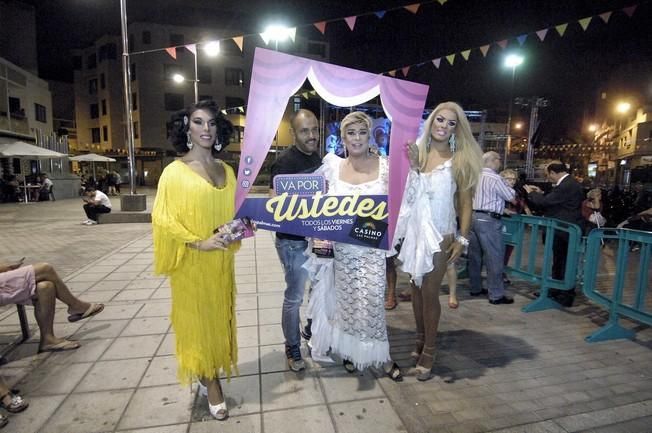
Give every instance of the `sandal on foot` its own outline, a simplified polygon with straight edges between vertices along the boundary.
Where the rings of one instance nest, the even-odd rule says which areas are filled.
[[[399,293],[397,296],[398,300],[405,302],[410,302],[411,300],[411,294],[409,293]]]
[[[16,395],[9,392],[0,398],[0,407],[4,408],[7,411],[11,413],[17,413],[21,412],[25,410],[29,407],[29,403],[26,402],[20,395]],[[10,397],[10,404],[5,404],[3,400],[8,396]]]
[[[38,351],[39,353],[46,352],[57,352],[78,349],[81,345],[77,341],[66,340],[53,344],[41,347]]]
[[[355,373],[357,369],[356,368],[353,363],[349,360],[344,360],[343,363],[343,365],[345,369],[348,373]]]
[[[429,369],[425,367],[418,365],[414,368],[416,368],[417,375],[416,373],[416,379],[419,381],[426,381],[430,380],[433,376],[432,373],[432,369]]]
[[[217,420],[222,421],[227,419],[229,415],[226,403],[224,400],[223,402],[216,405],[214,405],[208,402],[209,410],[212,416]]]
[[[448,304],[449,308],[453,309],[457,309],[459,305],[458,300],[454,301],[450,299],[449,298]]]
[[[4,428],[8,423],[9,421],[7,416],[0,414],[0,429]]]
[[[401,382],[403,381],[403,377],[399,367],[395,361],[391,366],[390,370],[389,371],[385,371],[386,375],[391,379],[396,382]]]
[[[384,309],[388,311],[392,310],[396,308],[398,304],[396,299],[394,298],[390,298],[385,302],[384,307]]]
[[[93,303],[89,307],[84,313],[79,313],[69,314],[68,321],[70,322],[74,322],[91,317],[101,312],[104,308],[104,304],[98,304]]]

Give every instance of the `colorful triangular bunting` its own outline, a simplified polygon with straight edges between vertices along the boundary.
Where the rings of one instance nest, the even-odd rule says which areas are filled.
[[[196,44],[187,44],[189,45],[185,45],[186,50],[187,49],[195,55],[197,54],[196,49]]]
[[[464,59],[464,60],[468,60],[471,51],[470,49],[468,50],[463,51],[459,54],[461,54]]]
[[[355,25],[357,17],[358,16],[351,16],[349,17],[343,18],[350,29],[352,32],[354,29]]]
[[[232,38],[233,40],[239,48],[242,53],[243,49],[243,36],[237,36]]]
[[[392,70],[387,73],[391,76],[394,77],[395,77],[396,71],[397,70]]]
[[[313,24],[320,32],[323,36],[325,33],[327,21],[321,21],[319,22],[313,23]]]
[[[288,29],[288,35],[293,43],[295,42],[296,34],[296,27],[294,27]]]
[[[608,11],[608,12],[603,13],[599,15],[602,20],[606,23],[608,23],[609,20],[612,13],[612,11]]]
[[[410,66],[405,66],[407,67],[403,67],[401,70],[404,77],[407,77],[408,74],[410,69]]]
[[[445,4],[447,0],[438,0],[441,5],[444,5]]]
[[[441,58],[436,58],[438,59],[433,59],[432,62],[434,66],[438,69],[439,69],[441,61]]]
[[[165,50],[172,58],[176,60],[176,48],[165,48]]]
[[[588,17],[584,18],[577,21],[585,32],[592,19],[592,17]]]
[[[568,23],[566,23],[559,25],[555,26],[556,31],[557,31],[561,38],[562,37],[563,37],[568,25]]]
[[[415,3],[403,7],[405,9],[414,14],[416,14],[417,13],[420,6],[420,3]]]
[[[631,5],[633,6],[626,7],[622,9],[625,14],[629,17],[631,17],[636,9],[638,5]]]
[[[446,58],[449,63],[451,66],[453,65],[456,54],[449,54],[451,55],[447,55]]]
[[[541,41],[543,42],[547,34],[548,30],[549,29],[543,29],[538,31],[537,30],[536,34],[540,40]]]
[[[506,40],[497,41],[496,44],[500,46],[503,49],[505,49],[507,45],[508,41],[505,39]]]
[[[523,45],[527,38],[527,34],[524,34],[517,37],[517,40],[520,46],[524,46]]]
[[[374,13],[379,19],[382,19],[384,16],[386,12],[386,11],[382,10],[384,11],[378,11]]]
[[[488,51],[490,47],[489,43],[488,45],[481,46],[480,48],[481,54],[482,52],[483,57],[486,57]]]

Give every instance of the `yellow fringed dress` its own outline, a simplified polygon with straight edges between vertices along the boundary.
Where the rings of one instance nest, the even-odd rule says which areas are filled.
[[[236,181],[232,168],[223,162],[226,174],[226,184],[224,188],[216,188],[196,173],[182,161],[177,160],[166,167],[160,178],[152,216],[155,264],[156,273],[169,276],[172,293],[171,322],[175,332],[178,367],[177,377],[182,384],[187,384],[199,377],[211,379],[218,377],[222,370],[229,378],[237,363],[236,325],[234,309],[235,299],[234,255],[240,243],[232,244],[227,251],[217,250],[206,252],[188,248],[185,244],[209,238],[217,227],[233,219]]]

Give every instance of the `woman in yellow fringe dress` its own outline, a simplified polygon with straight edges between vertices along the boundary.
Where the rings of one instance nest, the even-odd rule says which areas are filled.
[[[240,243],[227,245],[221,233],[213,234],[213,229],[233,219],[236,180],[232,169],[225,163],[215,159],[213,153],[221,151],[222,143],[227,143],[233,127],[221,114],[213,101],[201,101],[173,117],[171,134],[176,151],[186,154],[166,167],[160,178],[152,217],[156,273],[169,276],[172,293],[171,321],[176,335],[176,353],[178,364],[178,379],[183,385],[198,379],[200,394],[206,395],[211,415],[218,420],[227,419],[228,411],[219,381],[220,371],[229,377],[237,365],[236,323],[234,310],[235,298],[234,255]]]

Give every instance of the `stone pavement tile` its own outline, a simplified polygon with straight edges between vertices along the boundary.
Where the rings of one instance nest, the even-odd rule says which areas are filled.
[[[258,309],[258,320],[260,325],[278,324],[276,326],[280,326],[282,314],[282,308],[268,308],[264,309]]]
[[[318,379],[309,372],[305,372],[298,374],[291,372],[282,372],[280,373],[269,373],[261,375],[263,411],[267,411],[319,404],[324,404],[324,399]]]
[[[169,317],[171,310],[171,302],[165,301],[160,301],[156,302],[149,302],[145,304],[141,310],[137,313],[136,317]]]
[[[488,417],[487,412],[481,407],[470,405],[465,409],[451,412],[457,421],[462,422],[473,420],[484,419]]]
[[[104,354],[101,359],[104,360],[121,359],[147,357],[152,357],[156,352],[164,336],[163,334],[159,335],[153,335],[129,337],[123,337],[116,339],[110,347]]]
[[[253,295],[236,295],[236,304],[235,311],[248,310],[254,310],[258,308],[258,300],[257,296]]]
[[[257,374],[259,373],[259,347],[247,347],[245,348],[239,348],[238,353],[238,365],[239,375],[242,376]]]
[[[76,333],[85,323],[81,321],[70,323],[67,320],[67,313],[63,314],[55,315],[55,317],[66,317],[65,321],[55,320],[54,327],[54,332],[56,336],[63,337],[69,337]],[[29,340],[29,342],[39,342],[40,338],[40,329],[37,327],[35,327]]]
[[[240,284],[237,284],[237,293],[243,293],[241,294],[252,293],[257,293],[257,283],[244,283]]]
[[[108,274],[104,279],[104,281],[131,281],[139,277],[140,272],[115,272]]]
[[[260,348],[260,354],[261,372],[266,373],[284,371],[288,370],[287,359],[285,353],[285,347],[283,343],[279,345],[261,346]]]
[[[164,279],[159,278],[155,279],[136,279],[132,281],[126,286],[125,290],[142,289],[156,289],[160,287],[163,283]]]
[[[47,353],[38,353],[38,342],[33,343],[23,343],[17,346],[10,352],[6,356],[6,358],[10,363],[12,367],[28,367],[38,365],[49,356]]]
[[[38,368],[25,378],[17,385],[23,394],[30,395],[42,395],[65,394],[72,392],[72,391],[91,367],[92,363],[77,363],[68,365],[48,364],[47,368]]]
[[[182,423],[187,423],[190,419],[190,409],[192,405],[193,396],[187,387],[183,387],[176,385],[170,385],[144,388],[140,388],[136,390],[124,413],[118,425],[119,429],[132,429]]]
[[[115,269],[115,271],[120,272],[141,272],[147,269],[147,267],[151,264],[149,263],[133,263],[130,261],[120,266]]]
[[[139,386],[143,387],[178,384],[178,381],[176,376],[177,370],[177,361],[175,356],[171,355],[164,356],[156,356],[152,358]]]
[[[3,430],[3,432],[38,433],[42,432],[41,427],[55,412],[60,404],[66,397],[66,395],[52,395],[43,397],[34,397],[30,396],[25,398],[29,404],[29,409],[17,415],[10,415],[10,422]]]
[[[260,414],[253,415],[231,416],[225,421],[218,421],[209,416],[211,418],[200,422],[193,422],[190,426],[188,433],[214,433],[220,431],[231,433],[258,433],[262,432]],[[269,433],[274,433],[273,431],[265,430]],[[158,431],[151,433],[159,433]]]
[[[230,414],[237,416],[247,414],[257,413],[261,411],[260,398],[260,384],[258,376],[254,375],[250,376],[232,377],[230,381],[220,380]],[[197,412],[203,410],[208,415],[207,401],[205,397],[199,397],[195,406]],[[197,420],[196,414],[193,414],[193,421]]]
[[[283,301],[283,294],[281,293],[270,295],[262,295],[258,297],[258,306],[260,309],[271,308],[278,308],[282,307]]]
[[[95,282],[100,281],[110,274],[107,272],[100,272],[102,273],[94,272],[85,272],[76,275],[69,280],[71,282]]]
[[[125,288],[129,283],[129,281],[100,281],[90,287],[88,291],[103,291],[107,290],[114,291],[119,291]]]
[[[148,317],[144,318],[133,318],[120,335],[121,337],[130,336],[156,334],[165,334],[168,330],[170,326],[170,321],[168,317]]]
[[[619,423],[609,425],[592,429],[587,433],[649,433],[652,422],[652,415],[647,417],[644,417]]]
[[[263,421],[264,431],[270,433],[280,433],[289,431],[289,423],[296,426],[300,426],[301,433],[335,433],[333,422],[330,416],[327,406],[323,405],[318,406],[306,407],[295,409],[284,410],[268,412],[263,413]]]
[[[107,273],[115,271],[118,267],[117,265],[108,265],[96,264],[98,265],[93,265],[88,269],[92,271],[92,272],[99,273]]]
[[[175,342],[174,333],[168,332],[165,336],[158,350],[157,351],[156,356],[175,355]]]
[[[141,302],[137,304],[125,305],[106,305],[104,309],[96,318],[103,320],[126,319],[131,319],[136,315],[143,305]]]
[[[372,399],[343,403],[339,403],[331,405],[331,409],[336,427],[337,433],[374,433],[381,432],[385,433],[404,432],[408,432],[387,399]]]
[[[68,287],[73,293],[80,293],[97,284],[100,284],[95,281],[68,281],[64,280],[65,283]]]
[[[181,423],[183,424],[178,424],[166,426],[160,426],[149,428],[145,428],[133,430],[121,430],[120,433],[186,433],[188,430],[188,423]]]
[[[323,387],[327,402],[330,403],[355,400],[371,399],[376,397],[381,398],[385,397],[385,393],[369,370],[363,372],[349,373],[342,367],[338,368],[322,369],[318,375]]]
[[[171,299],[171,290],[170,288],[165,286],[161,286],[160,288],[156,290],[150,298],[150,300],[166,300]]]
[[[129,321],[127,320],[92,320],[83,325],[73,334],[73,338],[79,340],[100,339],[113,338],[118,337]]]
[[[238,327],[247,326],[256,326],[258,323],[257,312],[254,310],[243,310],[241,311],[236,311],[236,323]]]
[[[250,326],[248,327],[237,327],[237,339],[239,348],[246,347],[258,346],[258,326]]]
[[[647,417],[652,415],[652,401],[644,401],[642,402],[634,403],[602,410],[579,414],[560,418],[554,421],[570,432],[579,431],[621,422],[642,417]]]
[[[255,274],[243,275],[237,275],[236,273],[236,286],[242,283],[256,283],[258,282],[257,277]]]
[[[258,293],[277,293],[277,296],[283,297],[283,293],[286,287],[286,283],[283,281],[272,281],[265,279],[261,279],[258,284]]]
[[[142,376],[149,364],[149,360],[144,358],[135,359],[108,361],[102,361],[95,363],[91,369],[80,383],[75,389],[75,393],[118,389],[135,388],[138,384]]]
[[[489,433],[566,433],[568,432],[552,421],[544,421],[535,423],[527,424],[493,431]]]
[[[74,363],[78,363],[93,362],[97,361],[100,357],[112,343],[114,339],[94,339],[92,340],[86,340],[82,342],[82,347],[77,350],[57,352],[51,354],[47,360],[47,363],[68,365]]]
[[[476,420],[482,425],[486,431],[515,426],[523,424],[527,424],[541,421],[541,418],[535,412],[528,412],[524,413],[512,413],[511,415],[499,417],[493,417],[489,416],[482,419]]]
[[[103,303],[107,303],[117,295],[120,291],[109,290],[111,291],[86,291],[81,298],[86,302],[96,303],[100,302]]]
[[[284,337],[282,328],[275,324],[270,325],[263,325],[259,326],[259,340],[261,346],[268,345],[272,345],[281,344],[285,342],[285,337]]]
[[[114,301],[139,301],[148,300],[154,293],[157,289],[136,289],[132,290],[124,290],[115,296]]]

